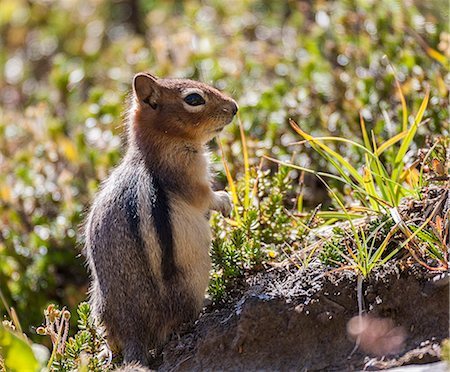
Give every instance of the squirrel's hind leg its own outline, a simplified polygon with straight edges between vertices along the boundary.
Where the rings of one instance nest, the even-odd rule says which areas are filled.
[[[128,363],[137,362],[144,366],[148,366],[153,358],[150,352],[150,350],[146,350],[145,346],[141,340],[127,340],[122,351],[124,360],[124,363]]]

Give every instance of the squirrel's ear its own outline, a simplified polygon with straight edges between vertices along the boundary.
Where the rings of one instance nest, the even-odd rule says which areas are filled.
[[[134,76],[133,82],[133,91],[135,96],[140,104],[146,104],[150,106],[154,109],[156,109],[158,105],[158,99],[160,94],[159,85],[156,77],[150,74],[146,73],[139,73]]]

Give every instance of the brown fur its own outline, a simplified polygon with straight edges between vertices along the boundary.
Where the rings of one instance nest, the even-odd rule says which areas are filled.
[[[163,177],[170,180],[174,187],[183,192],[185,198],[200,209],[207,209],[212,202],[213,196],[207,171],[207,160],[202,159],[204,155],[204,145],[210,140],[225,126],[232,116],[233,106],[237,104],[215,89],[200,82],[175,79],[155,79],[156,84],[151,91],[141,86],[142,93],[136,93],[136,87],[139,87],[138,81],[144,79],[138,75],[135,79],[135,97],[153,97],[158,106],[156,110],[135,101],[131,109],[131,116],[130,135],[132,142],[154,167],[155,171],[160,170],[164,172]],[[187,113],[180,99],[180,95],[183,89],[197,88],[206,93],[209,100],[204,110],[197,113]],[[154,79],[153,75],[148,75],[148,79]],[[141,85],[149,82],[144,81]]]
[[[134,77],[132,102],[128,114],[128,148],[123,160],[104,183],[93,204],[85,226],[85,251],[92,275],[91,302],[95,319],[105,327],[108,341],[112,348],[123,351],[125,362],[137,361],[146,366],[150,360],[150,350],[161,346],[182,323],[194,320],[202,307],[210,269],[209,247],[211,239],[209,223],[205,217],[211,208],[228,214],[231,208],[230,197],[224,192],[213,192],[210,185],[207,154],[204,147],[233,117],[237,110],[236,103],[215,89],[199,82],[175,79],[159,79],[149,74],[141,73]],[[185,96],[193,93],[201,94],[206,103],[192,107],[184,101]]]

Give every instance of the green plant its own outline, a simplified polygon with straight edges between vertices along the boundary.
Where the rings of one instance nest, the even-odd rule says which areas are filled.
[[[441,344],[441,350],[442,360],[446,361],[448,366],[450,366],[450,339],[448,338],[446,339],[444,339]]]
[[[432,216],[419,227],[408,227],[399,214],[397,209],[403,197],[410,196],[420,199],[423,185],[421,176],[415,165],[406,168],[405,156],[423,117],[429,98],[429,91],[425,96],[411,126],[407,127],[408,116],[405,99],[397,79],[396,84],[402,104],[402,131],[379,145],[373,130],[369,138],[362,115],[360,121],[363,140],[362,144],[355,141],[339,137],[313,137],[302,130],[294,121],[290,121],[292,128],[299,134],[328,162],[333,165],[338,174],[316,171],[290,163],[269,159],[302,171],[315,174],[324,184],[340,209],[336,214],[348,221],[349,228],[340,232],[341,241],[334,239],[330,242],[325,243],[325,249],[321,255],[322,261],[335,264],[345,262],[348,266],[356,269],[365,277],[369,275],[373,268],[384,263],[402,248],[406,247],[416,260],[428,267],[419,257],[417,243],[413,240],[416,236],[426,243],[428,255],[443,262],[442,268],[448,267],[444,257],[445,249],[437,249],[436,244],[442,241],[443,236],[438,237],[423,228],[431,221]],[[342,198],[325,182],[324,177],[340,181],[352,190],[350,196],[364,207],[367,215],[374,214],[390,216],[392,228],[384,235],[384,239],[380,241],[376,232],[384,223],[368,235],[365,226],[356,226]],[[363,152],[364,163],[360,169],[352,164],[343,156],[325,144],[325,141],[339,142],[352,145],[358,150]],[[384,255],[393,236],[399,229],[404,235],[404,239],[390,254]],[[443,225],[438,218],[436,223]],[[398,148],[393,147],[400,142]]]
[[[14,309],[8,307],[3,296],[0,291],[1,300],[7,309],[11,320],[4,320],[0,325],[0,371],[35,372],[40,371],[46,364],[46,370],[51,371],[67,372],[76,370],[83,372],[93,371],[94,372],[107,371],[113,368],[113,364],[105,359],[106,354],[101,352],[107,349],[105,340],[99,332],[99,328],[94,325],[89,304],[85,302],[80,303],[77,309],[78,319],[78,330],[73,337],[69,337],[69,320],[71,316],[70,312],[64,308],[60,309],[51,303],[44,312],[45,324],[35,329],[38,335],[50,337],[52,348],[51,355],[44,346],[37,344],[32,344],[21,330],[21,326]]]
[[[290,157],[291,151],[287,144],[295,139],[283,123],[288,116],[302,124],[301,129],[318,136],[336,132],[349,139],[358,129],[357,113],[362,110],[367,124],[378,138],[389,134],[388,120],[393,120],[401,107],[400,97],[391,93],[394,75],[386,73],[385,53],[396,68],[409,106],[416,112],[427,86],[433,99],[427,110],[428,122],[413,140],[420,146],[428,134],[448,135],[448,88],[445,82],[448,71],[444,39],[447,34],[446,12],[439,9],[443,2],[432,7],[415,2],[393,6],[391,1],[311,2],[273,2],[254,0],[235,2],[232,7],[217,1],[136,1],[137,7],[129,7],[129,1],[110,2],[103,0],[92,2],[24,1],[0,0],[0,30],[1,34],[0,65],[3,75],[0,81],[0,239],[0,285],[6,298],[20,315],[24,332],[34,341],[38,338],[29,328],[41,320],[43,310],[50,302],[74,308],[85,296],[88,277],[76,246],[84,211],[105,175],[116,163],[120,153],[119,136],[122,131],[120,115],[133,73],[149,69],[161,77],[180,76],[214,83],[237,99],[247,136],[250,168],[257,166],[261,153],[284,160]],[[232,174],[237,176],[243,167],[242,149],[239,145],[240,128],[230,125],[223,133],[223,144]],[[319,154],[306,150],[299,153],[306,167],[315,164],[326,173],[332,168]],[[342,143],[326,143],[353,163],[360,160],[361,154],[353,147],[342,148]],[[306,217],[311,200],[300,198],[300,209]],[[280,246],[267,249],[273,256],[281,250]],[[316,214],[331,221],[327,210]],[[381,108],[384,116],[370,115]],[[318,21],[321,15],[328,20],[326,25]],[[72,329],[76,324],[75,316],[70,318]],[[348,208],[348,212],[355,216],[360,213]],[[291,250],[289,241],[282,249]],[[330,187],[338,185],[331,179]]]
[[[224,166],[234,205],[234,209],[230,218],[224,218],[217,214],[213,215],[212,224],[214,237],[211,252],[213,267],[209,288],[209,292],[216,301],[224,299],[227,290],[237,279],[248,273],[261,268],[265,262],[277,257],[281,253],[286,253],[290,245],[298,245],[305,230],[299,219],[287,212],[289,202],[288,197],[293,191],[293,187],[289,168],[282,166],[271,176],[268,171],[262,171],[262,164],[257,168],[249,166],[248,158],[247,141],[240,118],[239,123],[244,162],[244,175],[237,183],[233,178],[224,154]]]
[[[0,301],[7,311],[10,320],[3,320],[0,324],[0,371],[3,372],[9,371],[14,372],[20,372],[24,371],[29,372],[37,372],[42,368],[47,355],[48,350],[43,346],[33,344],[22,331],[22,327],[15,310],[9,306],[0,288]]]
[[[427,199],[420,201],[425,205],[432,209],[428,216],[419,218],[420,226],[416,225],[418,219],[411,217],[406,219],[401,216],[397,208],[390,209],[390,215],[382,214],[372,223],[356,226],[346,208],[333,190],[327,185],[325,181],[321,178],[331,194],[345,214],[350,229],[345,230],[341,229],[337,238],[344,236],[343,240],[337,240],[334,236],[331,243],[326,242],[325,250],[321,256],[323,262],[335,264],[345,262],[348,267],[355,269],[366,278],[375,267],[384,264],[404,247],[416,261],[430,270],[448,270],[448,248],[446,243],[449,232],[445,222],[448,218],[448,213],[444,215],[443,203],[447,198],[448,190],[438,188],[434,190],[440,197],[430,205]],[[427,258],[437,261],[438,265],[431,266],[426,263]],[[402,239],[393,240],[397,232],[402,232]],[[335,258],[336,255],[340,256],[341,260]],[[431,227],[428,231],[427,226]]]
[[[373,131],[369,139],[364,121],[361,115],[361,127],[363,138],[363,144],[342,137],[313,137],[302,130],[294,121],[290,121],[292,127],[299,134],[326,160],[333,165],[339,176],[324,173],[320,174],[342,181],[352,189],[352,196],[364,206],[376,212],[387,211],[391,208],[397,207],[402,197],[418,193],[418,189],[422,186],[415,182],[406,183],[407,178],[415,169],[405,168],[405,155],[422,120],[429,98],[429,92],[427,92],[413,123],[408,130],[406,122],[408,117],[406,106],[403,107],[403,118],[402,131],[380,145],[377,144]],[[347,143],[363,151],[365,163],[362,167],[362,176],[359,170],[341,155],[323,143],[323,141],[334,141]],[[391,147],[396,156],[383,162],[382,154]],[[313,173],[317,173],[303,167],[294,166],[295,168]],[[401,141],[400,145],[396,150],[392,146]],[[404,102],[400,86],[398,85],[399,92]]]
[[[3,321],[0,325],[0,371],[23,372],[36,372],[40,370],[40,364],[33,351],[31,343],[24,334],[18,331],[11,321]]]
[[[84,302],[79,304],[77,311],[78,315],[78,332],[72,337],[68,338],[69,330],[69,326],[70,312],[64,308],[60,310],[54,305],[49,305],[45,312],[45,324],[37,328],[36,332],[40,335],[46,335],[50,337],[53,346],[51,355],[48,361],[47,368],[51,371],[92,371],[96,372],[108,370],[112,365],[100,357],[102,349],[106,346],[104,338],[99,334],[99,330],[94,324],[91,315],[90,307],[88,303]]]
[[[398,229],[395,225],[391,216],[384,215],[368,223],[364,223],[360,226],[355,226],[351,220],[348,220],[350,228],[347,229],[336,227],[332,238],[325,241],[319,255],[320,260],[327,265],[353,269],[361,273],[363,277],[367,277],[373,269],[384,264],[400,250],[398,248],[399,242],[393,238]]]

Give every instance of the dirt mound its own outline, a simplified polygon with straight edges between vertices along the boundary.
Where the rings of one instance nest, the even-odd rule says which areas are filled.
[[[420,267],[415,267],[402,271],[397,267],[384,268],[375,272],[371,279],[363,282],[358,295],[358,281],[355,274],[346,272],[325,273],[320,264],[312,264],[306,270],[292,269],[275,269],[269,272],[261,273],[247,280],[247,286],[229,305],[220,309],[209,308],[190,331],[166,345],[160,371],[256,370],[303,371],[342,371],[363,369],[373,370],[413,363],[428,363],[439,359],[440,341],[448,336],[449,302],[449,284],[448,275],[427,272]],[[356,342],[349,337],[347,329],[350,320],[358,314],[358,297],[365,311],[365,319],[373,326],[375,336],[367,337],[362,332]],[[390,349],[394,354],[389,357],[377,358],[376,353]],[[397,340],[390,347],[391,340]]]

